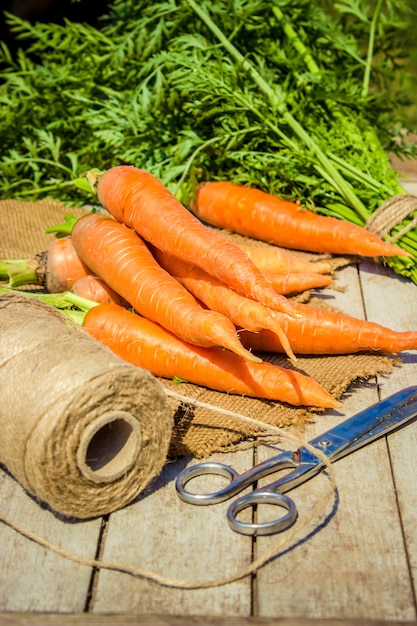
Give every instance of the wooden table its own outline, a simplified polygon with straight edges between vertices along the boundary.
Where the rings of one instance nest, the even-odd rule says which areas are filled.
[[[337,462],[334,466],[338,497],[330,499],[323,513],[302,529],[253,575],[220,586],[204,589],[187,589],[165,586],[122,572],[95,568],[77,563],[29,540],[4,523],[0,525],[1,566],[0,579],[0,624],[27,623],[114,623],[191,624],[195,623],[298,624],[328,620],[327,624],[374,620],[378,623],[416,623],[417,559],[417,423],[413,423]],[[192,583],[233,576],[274,546],[282,537],[247,538],[231,531],[225,521],[226,503],[211,507],[194,507],[178,500],[174,487],[175,477],[190,459],[169,462],[149,493],[132,505],[105,518],[71,524],[62,521],[33,501],[6,472],[0,472],[0,489],[3,513],[28,529],[80,557],[142,568],[168,578]],[[399,330],[417,329],[417,286],[369,260],[358,266],[349,266],[338,273],[337,284],[347,289],[331,292],[332,304],[357,317],[366,318]],[[386,377],[355,383],[344,396],[344,409],[318,417],[302,436],[308,438],[396,391],[417,383],[417,351],[402,354],[403,365]],[[304,519],[330,488],[325,473],[292,492],[300,509],[300,519]],[[242,471],[275,452],[270,446],[260,446],[256,456],[253,449],[214,456]]]

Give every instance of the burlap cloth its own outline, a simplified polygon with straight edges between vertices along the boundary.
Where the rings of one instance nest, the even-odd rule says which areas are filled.
[[[175,423],[170,450],[170,457],[189,455],[199,458],[203,458],[215,452],[227,451],[244,445],[259,433],[257,427],[214,411],[179,403],[174,407]],[[2,200],[0,204],[0,259],[30,258],[45,249],[54,236],[45,234],[44,228],[63,222],[66,212],[79,216],[85,213],[85,209],[75,209],[52,200],[43,200],[35,203],[16,200]],[[301,433],[305,424],[315,418],[317,411],[303,408],[295,408],[275,402],[232,396],[187,383],[176,384],[171,381],[162,381],[167,387],[185,396],[277,426],[295,429]],[[393,366],[401,361],[384,355],[362,353],[354,355],[323,357],[299,357],[296,365],[297,369],[317,379],[330,393],[339,398],[351,383],[380,374],[388,375]],[[293,367],[285,356],[263,355],[270,361],[289,368]],[[352,260],[335,259],[331,261],[336,267]],[[304,294],[304,301],[310,294]]]

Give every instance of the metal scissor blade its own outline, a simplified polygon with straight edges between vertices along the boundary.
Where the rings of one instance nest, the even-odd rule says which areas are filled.
[[[366,445],[406,423],[417,416],[417,386],[412,386],[404,389],[369,407],[349,418],[340,424],[310,441],[308,445],[321,451],[330,460],[335,461]],[[323,467],[324,461],[317,456],[308,447],[301,447],[298,451],[298,463],[295,469],[268,487],[271,489],[283,493],[301,484],[316,475]]]
[[[309,442],[311,446],[318,448],[330,458],[336,460],[385,435],[417,416],[417,386],[413,386],[404,389],[396,393],[358,413],[327,432]]]

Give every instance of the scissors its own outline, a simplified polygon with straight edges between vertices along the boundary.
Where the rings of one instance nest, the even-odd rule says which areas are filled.
[[[325,461],[304,446],[295,451],[285,451],[240,474],[228,465],[215,462],[204,462],[187,468],[180,473],[176,481],[176,489],[180,498],[185,502],[197,505],[207,505],[219,503],[231,498],[263,477],[283,469],[291,469],[291,471],[266,487],[259,488],[234,500],[227,510],[227,521],[232,530],[245,535],[268,535],[284,531],[295,523],[297,516],[297,511],[294,501],[283,493],[298,486],[319,473],[325,465]],[[417,385],[404,389],[371,406],[310,441],[308,445],[321,451],[329,461],[335,461],[349,454],[411,421],[417,414]],[[280,517],[271,521],[259,523],[249,523],[237,519],[238,512],[261,503],[275,504],[287,511]],[[228,486],[213,493],[193,493],[185,488],[186,484],[193,479],[204,474],[213,474],[223,476],[230,480]]]

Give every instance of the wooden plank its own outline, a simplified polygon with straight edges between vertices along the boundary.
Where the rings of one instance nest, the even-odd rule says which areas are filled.
[[[417,468],[416,454],[417,448],[417,422],[393,434],[388,439],[391,462],[393,469],[395,485],[401,516],[408,557],[408,561],[414,585],[414,593],[417,597],[417,483],[415,479]],[[409,281],[393,275],[389,269],[376,268],[369,264],[364,266],[361,276],[365,287],[365,304],[373,318],[383,324],[389,324],[397,330],[417,329],[417,287]],[[411,351],[402,356],[403,367],[395,369],[391,376],[381,382],[381,396],[385,397],[400,388],[417,385],[417,351]],[[377,296],[384,292],[384,306],[378,306]]]
[[[153,572],[161,574],[167,578],[194,582],[215,580],[234,575],[251,562],[251,539],[229,532],[225,516],[226,504],[198,507],[180,501],[174,487],[175,478],[187,460],[181,459],[167,465],[152,491],[134,505],[111,516],[102,559],[133,564]],[[91,604],[91,611],[102,613],[138,612],[142,614],[216,616],[249,616],[251,612],[251,577],[224,586],[205,589],[180,589],[157,585],[147,580],[103,570],[99,573]],[[246,469],[253,464],[253,452],[249,450],[244,452],[216,455],[211,458],[227,464],[233,464],[238,472]],[[217,480],[207,477],[206,486],[215,485],[215,489],[221,488]]]
[[[288,618],[301,618],[305,615],[318,619],[386,619],[413,620],[415,616],[405,553],[388,458],[384,441],[379,441],[334,464],[339,497],[334,512],[327,508],[328,517],[322,521],[322,527],[316,533],[317,525],[308,526],[298,538],[294,548],[283,554],[258,575],[258,611],[261,616],[280,616]],[[300,505],[301,519],[322,498],[324,477],[320,477],[296,490],[293,494]],[[375,400],[373,390],[364,388],[349,399],[349,414]],[[273,540],[269,537],[257,540],[257,550],[266,550]]]
[[[36,626],[67,626],[71,625],[80,626],[87,626],[91,624],[126,626],[133,624],[140,624],[144,626],[277,626],[323,626],[323,621],[307,619],[296,620],[290,619],[259,618],[247,617],[249,618],[184,616],[139,615],[135,614],[120,615],[110,614],[42,614],[8,613],[0,616],[0,624],[7,626],[19,626],[28,624]],[[369,620],[361,620],[360,626],[414,626],[416,622]],[[332,619],[325,622],[325,626],[358,626],[357,620],[346,620]]]
[[[196,590],[184,590],[159,586],[149,581],[120,573],[103,570],[96,576],[90,604],[91,615],[79,614],[85,607],[91,572],[29,541],[5,525],[0,525],[0,543],[2,552],[0,582],[0,623],[25,623],[49,618],[32,612],[73,612],[74,623],[106,623],[102,615],[109,613],[114,623],[139,623],[148,619],[155,623],[189,623],[214,620],[218,623],[271,623],[314,624],[322,619],[337,620],[342,625],[359,618],[364,625],[371,618],[382,624],[415,622],[415,600],[417,573],[417,488],[414,480],[417,431],[413,425],[389,437],[388,442],[379,441],[334,465],[340,497],[334,512],[328,507],[320,530],[315,522],[301,531],[290,550],[279,555],[258,572],[252,598],[250,577],[225,586]],[[179,502],[172,484],[185,459],[169,464],[151,490],[131,506],[111,516],[102,556],[104,560],[132,564],[171,578],[191,581],[208,580],[234,574],[251,561],[251,539],[238,536],[227,528],[224,516],[227,504],[200,508]],[[365,316],[360,293],[363,289],[368,318],[399,329],[416,327],[417,286],[396,277],[388,270],[375,269],[371,262],[361,265],[362,284],[357,280],[357,267],[349,267],[340,272],[338,284],[349,288],[344,292],[325,291],[332,303],[358,317]],[[0,483],[3,511],[39,534],[83,556],[94,558],[101,520],[71,524],[60,521],[33,501],[10,477],[2,473]],[[378,382],[382,397],[416,381],[416,353],[408,353],[402,367]],[[294,492],[302,518],[319,501],[329,483],[323,475]],[[372,382],[355,387],[355,393],[347,397],[342,417],[350,415],[377,400],[378,387]],[[223,462],[232,464],[241,472],[252,465],[252,452],[217,456]],[[334,413],[317,419],[304,435],[309,438],[341,420],[341,414]],[[257,539],[255,557],[264,552],[277,538]],[[63,615],[54,623],[67,623],[73,616]],[[265,449],[260,456],[272,453]],[[260,617],[250,618],[253,611]]]
[[[88,593],[91,575],[90,568],[72,562],[29,540],[5,524],[0,524],[1,565],[0,572],[0,611],[70,611],[79,612],[84,610]],[[62,521],[47,509],[37,503],[3,470],[0,474],[0,493],[3,514],[45,539],[83,557],[94,558],[100,529],[100,520],[73,523]]]
[[[311,618],[322,619],[338,618],[347,619],[414,620],[416,616],[412,589],[392,475],[387,445],[384,440],[380,440],[339,461],[334,467],[339,496],[334,514],[325,519],[321,529],[316,525],[306,527],[296,543],[260,572],[257,578],[257,613],[261,616],[280,616],[284,618],[301,618],[307,615]],[[371,382],[359,386],[352,395],[347,394],[341,417],[345,418],[378,400],[378,387]],[[322,475],[293,492],[303,516],[321,496],[324,487]],[[387,305],[393,314],[390,297],[394,297],[398,308],[409,293],[402,293],[395,283],[384,284],[382,291],[380,287],[365,300],[378,303],[381,310]],[[352,282],[352,268],[349,268],[349,289],[345,294],[336,294],[335,301],[346,312],[362,318],[358,313],[360,288]],[[314,425],[307,430],[306,435],[317,434],[341,419],[320,417]],[[256,548],[257,555],[271,546],[274,538],[258,538]],[[391,392],[403,387],[399,380]],[[343,270],[340,281],[348,274]],[[371,313],[368,305],[368,317],[374,319]],[[413,293],[417,295],[417,288],[413,285]],[[361,286],[366,293],[366,284]]]

